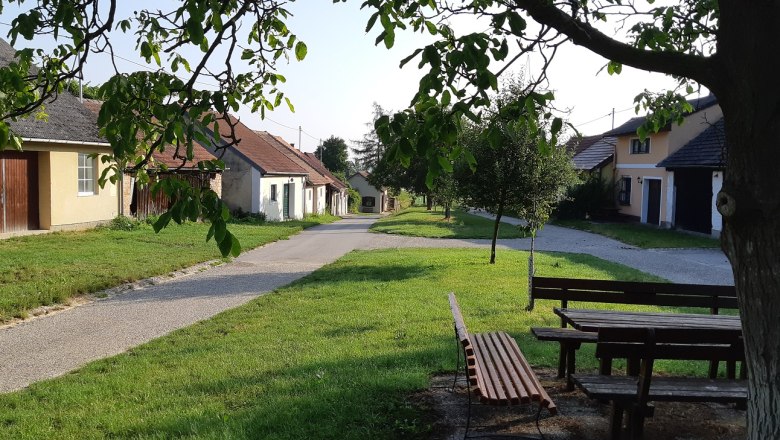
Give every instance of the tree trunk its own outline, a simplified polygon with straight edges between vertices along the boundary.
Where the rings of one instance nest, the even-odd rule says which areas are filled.
[[[497,236],[499,231],[500,220],[501,220],[503,213],[503,203],[499,204],[495,219],[491,247],[491,251],[490,264],[495,264]]]
[[[429,194],[427,195],[426,196],[426,203],[427,211],[431,211],[433,208],[433,199],[431,195]]]
[[[444,215],[445,219],[449,220],[451,217],[451,208],[450,203],[446,203],[445,206],[445,210]]]
[[[532,294],[533,277],[535,274],[534,256],[535,246],[535,238],[536,230],[531,228],[531,240],[529,256],[528,263],[528,296],[529,300],[526,309],[528,311],[532,311],[534,307],[534,302]]]
[[[780,163],[780,84],[774,63],[766,61],[780,59],[780,46],[777,42],[776,30],[780,27],[780,4],[776,2],[744,2],[733,0],[721,0],[717,56],[712,66],[718,80],[710,87],[718,98],[724,113],[728,151],[723,189],[717,196],[718,209],[723,215],[722,245],[732,265],[742,321],[748,367],[749,391],[747,422],[748,438],[754,440],[780,438],[780,340],[780,193],[777,168]]]

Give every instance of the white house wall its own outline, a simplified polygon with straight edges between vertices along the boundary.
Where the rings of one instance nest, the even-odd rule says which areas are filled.
[[[313,213],[314,211],[315,200],[314,199],[314,188],[308,186],[305,190],[305,214]]]
[[[716,202],[718,194],[721,191],[723,183],[723,171],[714,171],[712,175],[712,193],[711,222],[712,228],[711,233],[715,238],[720,237],[722,229],[722,216],[717,209]]]
[[[228,149],[222,158],[225,163],[226,169],[222,175],[222,198],[231,210],[235,210],[240,209],[246,212],[256,213],[260,211],[259,200],[259,193],[253,192],[259,183],[259,172],[248,162],[234,152]]]
[[[385,200],[383,197],[384,193],[380,191],[369,183],[364,177],[359,174],[357,174],[348,180],[352,187],[360,193],[361,199],[364,197],[375,197],[375,204],[374,208],[362,206],[362,199],[360,208],[361,212],[366,212],[381,213],[383,209],[383,203]]]
[[[291,176],[278,176],[264,175],[260,181],[260,194],[262,210],[266,215],[267,220],[272,221],[279,221],[283,220],[283,190],[284,184],[290,184],[289,196],[290,198],[289,211],[291,219],[302,219],[304,215],[304,209],[303,190],[305,187],[305,178],[301,176],[289,177]],[[271,185],[277,185],[277,201],[271,201]]]

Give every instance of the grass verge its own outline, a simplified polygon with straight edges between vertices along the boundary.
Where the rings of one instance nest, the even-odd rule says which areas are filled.
[[[646,248],[720,248],[720,240],[707,237],[695,235],[673,230],[659,228],[654,226],[631,223],[599,223],[582,220],[556,220],[553,224],[603,235],[637,247]]]
[[[74,296],[97,291],[124,283],[163,274],[209,260],[222,258],[213,241],[205,242],[208,225],[199,222],[181,225],[173,224],[156,235],[149,225],[142,224],[138,229],[128,231],[100,228],[78,232],[65,232],[14,238],[0,241],[0,305],[0,323],[15,317],[24,318],[29,310],[40,306],[64,303]],[[338,219],[331,216],[318,216],[299,221],[256,224],[251,222],[229,225],[230,230],[238,237],[245,251],[267,243],[287,238],[305,228]]]
[[[473,239],[488,239],[492,238],[494,222],[486,218],[470,214],[458,209],[452,209],[450,220],[444,219],[444,210],[436,210],[428,211],[423,207],[413,207],[379,220],[370,227],[371,231],[392,234],[432,238]],[[523,238],[529,235],[525,231],[518,227],[501,222],[498,238]]]
[[[525,312],[525,252],[503,251],[495,266],[487,264],[486,250],[392,250],[352,253],[285,288],[114,357],[92,363],[66,376],[34,384],[24,390],[0,396],[0,438],[29,439],[79,438],[334,439],[365,439],[428,438],[430,416],[409,396],[428,387],[431,375],[454,371],[456,349],[446,292],[456,291],[470,331],[506,330],[515,337],[534,366],[553,367],[557,361],[557,344],[534,341],[528,330],[531,325],[559,325],[549,301],[538,301],[534,312]],[[616,264],[585,255],[539,253],[537,260],[539,275],[651,281],[657,279]],[[596,367],[592,347],[584,347],[578,355],[578,371]],[[658,370],[690,373],[689,365],[662,363]],[[701,364],[697,371],[704,373],[708,366]]]

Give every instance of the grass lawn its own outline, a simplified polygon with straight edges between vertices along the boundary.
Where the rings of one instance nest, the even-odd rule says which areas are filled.
[[[532,365],[552,367],[557,363],[557,344],[534,341],[528,332],[531,325],[558,325],[551,302],[539,301],[534,312],[524,312],[526,252],[502,251],[496,265],[488,265],[486,250],[390,250],[355,252],[274,293],[111,358],[94,362],[73,373],[0,397],[0,438],[29,439],[80,438],[337,439],[367,439],[428,438],[430,415],[409,396],[428,387],[431,375],[454,371],[456,349],[446,292],[456,292],[470,331],[506,330],[515,336]],[[539,275],[639,280],[656,279],[636,271],[589,256],[566,254],[540,254],[537,261]],[[585,347],[578,356],[579,371],[596,366],[592,347]],[[689,364],[659,364],[660,371],[691,372]],[[700,364],[697,372],[705,373],[708,365]]]
[[[381,219],[371,226],[371,231],[391,234],[435,238],[472,239],[492,239],[493,227],[493,221],[485,218],[467,213],[461,210],[453,209],[449,220],[444,219],[444,209],[427,211],[425,207],[413,207]],[[500,226],[498,238],[522,238],[528,236],[523,230],[515,226],[503,223]]]
[[[583,220],[556,220],[553,224],[595,233],[616,239],[628,244],[643,248],[720,248],[720,240],[672,230],[659,228],[652,226],[633,223],[600,223]]]
[[[100,290],[127,282],[163,274],[202,262],[222,257],[213,241],[205,242],[208,224],[186,224],[180,226],[173,224],[156,235],[149,225],[130,231],[120,231],[101,228],[78,232],[68,232],[13,238],[0,241],[0,323],[14,317],[25,317],[29,310],[39,306],[66,302],[71,297]],[[336,220],[331,216],[319,216],[291,222],[257,224],[245,223],[229,225],[229,229],[238,237],[245,251],[267,243],[289,237],[307,227]]]

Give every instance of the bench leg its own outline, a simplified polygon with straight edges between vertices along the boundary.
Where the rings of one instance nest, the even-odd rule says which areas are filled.
[[[628,425],[629,439],[634,440],[643,439],[643,431],[645,418],[645,414],[642,408],[634,407],[629,412]]]
[[[567,357],[566,380],[567,378],[566,391],[573,391],[575,387],[571,376],[575,373],[576,355],[576,351],[579,344],[569,344],[566,357]]]
[[[710,361],[709,374],[709,378],[712,379],[716,379],[717,377],[718,370],[719,366],[719,362],[717,361]]]
[[[736,361],[727,361],[726,365],[727,367],[727,378],[730,379],[735,379],[736,377]]]
[[[566,377],[567,355],[568,349],[568,345],[564,342],[560,342],[559,360],[558,371],[558,378],[561,379]]]
[[[628,359],[627,360],[627,375],[630,376],[637,376],[639,375],[640,367],[640,359],[636,358],[630,358]]]
[[[621,405],[616,402],[613,402],[611,414],[610,429],[610,438],[613,440],[620,440],[622,432],[623,426],[624,409]]]
[[[612,359],[610,358],[601,358],[600,360],[599,373],[601,375],[607,375],[607,376],[611,375],[612,365]]]

